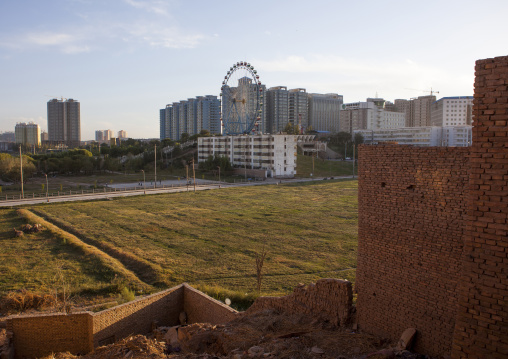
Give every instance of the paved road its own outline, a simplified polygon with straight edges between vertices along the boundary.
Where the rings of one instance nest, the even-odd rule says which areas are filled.
[[[163,187],[153,188],[153,183],[151,186],[147,184],[145,189],[140,188],[139,183],[130,183],[109,185],[110,188],[121,189],[121,190],[109,192],[100,192],[84,194],[78,194],[46,197],[30,198],[15,200],[0,201],[0,207],[11,207],[23,205],[28,205],[44,203],[97,200],[111,199],[116,197],[120,197],[155,194],[194,191],[194,184],[186,186],[184,180],[179,181],[162,181]],[[236,187],[258,185],[275,185],[282,183],[302,182],[323,180],[325,178],[306,179],[308,178],[286,179],[273,179],[271,178],[264,181],[229,183],[213,181],[196,180],[196,191],[208,190],[232,187]],[[333,177],[337,179],[350,178],[353,176],[342,176],[340,177]]]

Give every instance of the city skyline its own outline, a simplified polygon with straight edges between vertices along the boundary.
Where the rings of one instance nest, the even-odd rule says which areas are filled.
[[[262,83],[269,87],[305,88],[308,93],[336,93],[344,97],[344,104],[363,100],[368,97],[382,97],[390,101],[427,95],[426,91],[435,90],[437,99],[450,96],[469,96],[473,94],[474,62],[478,59],[504,55],[503,43],[507,31],[503,25],[508,2],[489,0],[482,6],[493,10],[488,14],[477,14],[474,1],[428,2],[423,5],[388,1],[381,4],[371,1],[355,4],[338,1],[315,1],[312,6],[302,1],[290,1],[243,3],[224,1],[217,5],[207,2],[114,0],[106,3],[93,0],[56,0],[44,3],[31,0],[0,3],[0,132],[13,131],[17,122],[34,122],[47,132],[46,103],[53,98],[73,98],[81,103],[81,140],[92,140],[98,128],[121,128],[138,138],[159,138],[159,110],[168,104],[200,96],[219,95],[221,83],[229,67],[238,61],[249,61],[258,71]]]

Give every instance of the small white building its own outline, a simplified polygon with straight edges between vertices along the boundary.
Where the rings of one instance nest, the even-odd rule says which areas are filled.
[[[260,135],[219,136],[215,137],[202,137],[198,138],[198,163],[206,161],[211,156],[224,156],[228,158],[233,166],[248,169],[260,169],[265,171],[267,177],[294,177],[296,173],[297,145],[297,141],[308,141],[313,139],[315,135],[287,135],[283,134],[277,135],[265,134]]]
[[[472,126],[426,126],[422,127],[407,127],[395,129],[369,130],[358,130],[353,133],[360,133],[364,138],[364,143],[369,144],[376,144],[384,142],[395,142],[399,144],[421,146],[425,147],[432,146],[459,147],[464,147],[471,146],[472,142]]]

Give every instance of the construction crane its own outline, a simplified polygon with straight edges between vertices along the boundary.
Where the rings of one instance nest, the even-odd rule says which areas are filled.
[[[409,88],[405,88],[406,90],[410,90],[422,92],[430,92],[430,96],[433,96],[433,94],[439,94],[439,91],[434,91],[431,87],[430,91],[428,90],[422,90]]]
[[[53,99],[58,99],[59,97],[59,96],[56,96],[44,95],[45,97],[49,97]],[[61,96],[60,97],[61,100],[61,101],[68,100],[68,99]]]

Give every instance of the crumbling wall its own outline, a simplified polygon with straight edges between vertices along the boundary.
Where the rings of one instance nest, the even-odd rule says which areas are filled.
[[[84,354],[93,350],[92,324],[93,325],[91,313],[86,312],[72,315],[59,314],[33,315],[26,315],[12,316],[7,319],[7,330],[15,334],[12,339],[16,358],[32,358],[45,356],[55,352],[70,352],[76,354]]]
[[[334,279],[322,279],[313,284],[296,287],[293,293],[289,295],[281,297],[259,297],[245,313],[250,313],[270,308],[276,309],[282,313],[293,314],[307,314],[311,317],[323,320],[327,320],[335,325],[344,325],[349,321],[352,307],[352,286],[349,281]]]
[[[205,323],[220,324],[228,322],[236,317],[237,311],[195,289],[184,283],[184,310],[187,316],[187,323]]]
[[[109,344],[120,339],[132,334],[146,334],[152,331],[152,323],[156,323],[160,326],[171,326],[179,324],[179,315],[184,309],[184,291],[183,284],[179,286],[145,297],[96,313],[93,317],[93,332],[94,346]]]
[[[466,190],[469,179],[468,148],[428,148],[393,145],[359,146],[359,236],[358,261],[356,282],[358,319],[359,327],[370,333],[397,341],[405,328],[414,327],[418,329],[415,351],[431,355],[450,355],[458,298],[456,290],[462,267],[461,259],[466,223]]]
[[[471,173],[467,229],[463,261],[464,270],[459,289],[460,298],[453,345],[452,358],[508,358],[508,353],[508,56],[476,61],[475,91],[473,103],[474,126],[473,131],[473,144],[471,154]]]

